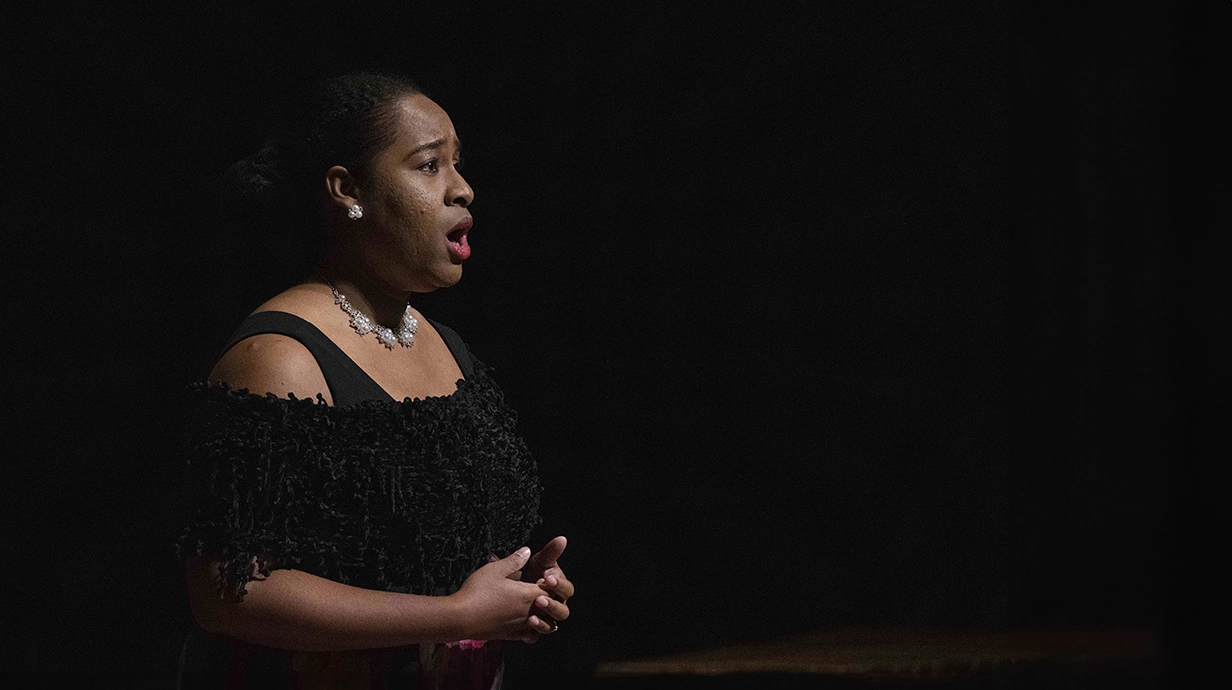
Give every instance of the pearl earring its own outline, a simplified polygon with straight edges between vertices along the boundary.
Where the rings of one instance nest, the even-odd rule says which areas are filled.
[[[348,217],[353,220],[357,220],[363,217],[363,210],[361,206],[357,203],[352,205],[348,211]]]

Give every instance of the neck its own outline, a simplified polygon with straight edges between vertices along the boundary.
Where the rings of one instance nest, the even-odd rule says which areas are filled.
[[[312,277],[323,282],[327,281],[346,297],[352,306],[369,317],[376,323],[396,331],[399,327],[412,293],[395,289],[375,279],[370,272],[349,262],[328,257],[315,270]]]

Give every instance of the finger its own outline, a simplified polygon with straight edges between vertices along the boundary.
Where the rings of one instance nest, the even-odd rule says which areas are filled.
[[[555,574],[549,574],[542,578],[540,586],[550,592],[556,598],[561,601],[567,600],[573,596],[575,592],[575,588],[571,581],[569,581],[559,569],[554,569]]]
[[[508,575],[507,578],[513,580],[517,581],[521,581],[523,570],[519,570]]]
[[[546,596],[541,596],[536,599],[535,606],[550,618],[558,622],[566,620],[569,616],[569,608],[563,603],[552,599]]]
[[[555,630],[555,629],[552,623],[536,615],[532,615],[528,617],[528,626],[540,634],[549,634]]]
[[[499,567],[503,575],[507,577],[516,572],[520,571],[527,562],[530,556],[530,549],[524,546],[509,556],[491,565]]]
[[[538,552],[534,556],[534,564],[545,570],[551,567],[555,566],[557,560],[563,553],[567,545],[567,540],[563,535],[556,537],[550,541]]]
[[[526,644],[533,644],[538,641],[540,634],[536,632],[528,630],[519,637],[522,642]]]
[[[544,592],[545,592],[550,596],[558,600],[563,600],[563,598],[557,593],[556,588],[552,585],[547,584],[545,580],[541,578],[537,583],[538,587]]]

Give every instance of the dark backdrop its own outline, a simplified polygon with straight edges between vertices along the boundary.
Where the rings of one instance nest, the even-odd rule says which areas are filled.
[[[293,278],[283,239],[237,234],[220,221],[216,176],[260,144],[285,100],[319,76],[360,68],[398,69],[418,79],[452,116],[467,150],[467,177],[476,191],[474,254],[458,287],[422,299],[421,310],[455,327],[503,385],[542,470],[544,532],[571,538],[563,564],[580,589],[563,632],[514,658],[515,668],[585,670],[597,661],[840,626],[969,627],[1119,624],[1175,632],[1177,597],[1166,585],[1185,561],[1179,506],[1215,497],[1196,461],[1222,418],[1193,395],[1226,379],[1225,342],[1208,334],[1224,317],[1205,298],[1227,292],[1222,242],[1209,230],[1228,220],[1226,140],[1199,138],[1188,120],[1207,85],[1189,67],[1227,58],[1228,3],[1169,10],[1153,4],[1055,10],[1039,4],[850,2],[760,4],[720,12],[705,3],[595,10],[564,2],[341,4],[332,13],[186,5],[184,9],[36,8],[13,51],[10,111],[32,116],[10,132],[22,153],[10,199],[15,245],[6,377],[20,402],[10,413],[7,553],[11,582],[3,619],[4,663],[15,670],[131,669],[169,674],[189,619],[170,547],[176,391],[205,372],[236,322]],[[1225,164],[1196,174],[1194,160]]]

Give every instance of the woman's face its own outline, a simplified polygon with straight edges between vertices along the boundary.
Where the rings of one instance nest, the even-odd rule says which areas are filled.
[[[467,238],[471,223],[468,207],[473,198],[473,191],[459,173],[460,145],[451,121],[443,109],[422,94],[403,97],[397,108],[397,127],[392,143],[373,158],[358,195],[365,214],[358,224],[362,226],[364,263],[376,270],[378,276],[395,291],[428,292],[455,284],[462,276],[462,262],[471,254]]]

